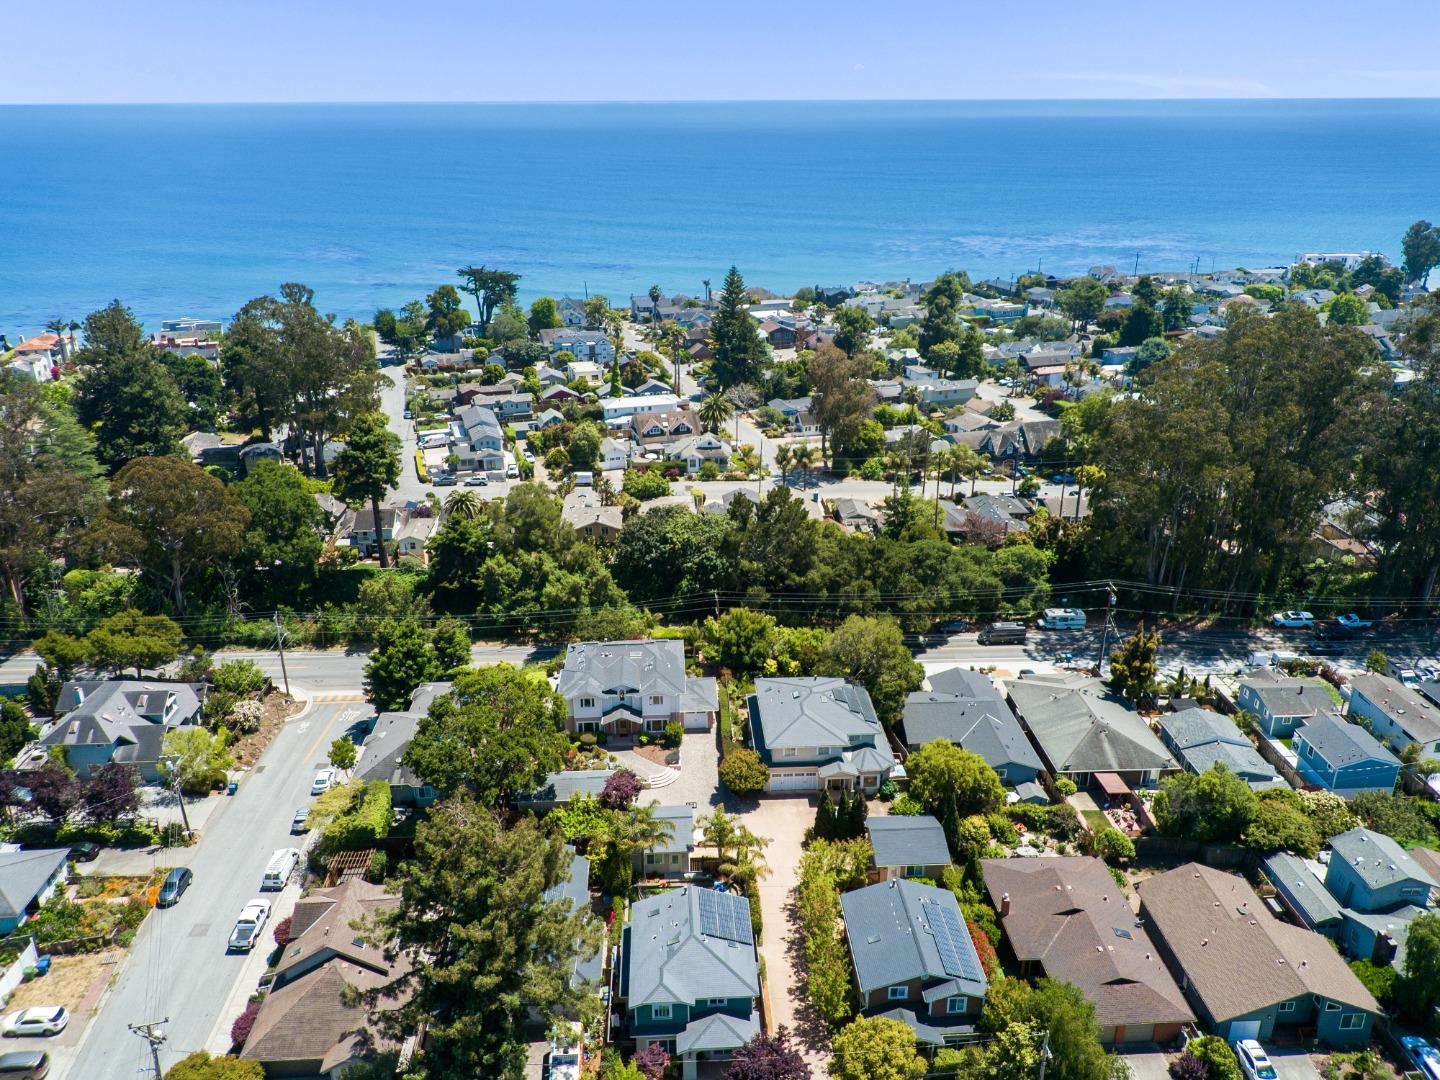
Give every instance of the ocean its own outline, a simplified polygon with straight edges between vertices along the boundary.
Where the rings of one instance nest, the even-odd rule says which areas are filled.
[[[1272,265],[1309,249],[1397,251],[1404,228],[1416,218],[1440,219],[1440,101],[1001,102],[0,107],[0,329],[15,339],[54,318],[76,319],[118,297],[148,325],[174,316],[228,317],[247,299],[295,279],[312,287],[322,310],[358,319],[422,296],[470,262],[518,271],[522,296],[606,293],[614,303],[651,285],[696,295],[736,263],[750,284],[783,291],[806,285],[930,277],[950,268],[1006,277],[1036,269],[1068,274],[1099,265],[1155,270]]]

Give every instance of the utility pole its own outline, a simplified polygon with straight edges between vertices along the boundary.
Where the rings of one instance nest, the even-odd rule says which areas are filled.
[[[187,840],[192,837],[192,831],[188,821],[188,816],[184,803],[183,793],[181,789],[182,777],[176,770],[173,780],[173,787],[182,817],[182,821],[186,832]],[[173,769],[178,763],[179,759],[175,757],[167,757],[162,761]]]
[[[290,685],[288,681],[288,672],[285,659],[284,646],[284,633],[279,614],[277,610],[274,614],[274,623],[284,686],[286,697],[290,696]]]
[[[154,1080],[162,1080],[163,1075],[159,1055],[159,1049],[166,1041],[166,1036],[163,1031],[163,1025],[168,1023],[168,1017],[160,1021],[148,1023],[127,1025],[130,1031],[146,1041],[151,1051],[154,1073]]]
[[[1047,1028],[1042,1041],[1038,1074],[1038,1080],[1045,1080],[1046,1069],[1048,1061],[1052,1056],[1049,1046],[1049,1033]]]
[[[1105,613],[1105,621],[1099,655],[1097,659],[1096,675],[1100,677],[1103,673],[1103,666],[1109,634],[1115,629],[1113,615],[1117,597],[1112,583],[1107,582],[1107,605]]]

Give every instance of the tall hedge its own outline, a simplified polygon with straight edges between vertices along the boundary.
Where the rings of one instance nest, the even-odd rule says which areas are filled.
[[[327,854],[340,851],[367,849],[389,833],[392,814],[391,789],[386,781],[371,781],[358,790],[349,807],[325,825],[319,844],[320,850]]]

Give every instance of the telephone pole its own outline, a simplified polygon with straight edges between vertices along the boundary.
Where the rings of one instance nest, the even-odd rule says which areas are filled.
[[[1113,617],[1117,596],[1112,584],[1107,582],[1107,605],[1105,613],[1105,622],[1103,631],[1099,657],[1097,658],[1096,677],[1103,676],[1103,667],[1109,635],[1113,630],[1118,635],[1118,631],[1115,627]]]
[[[127,1024],[132,1033],[144,1039],[149,1046],[151,1052],[154,1072],[154,1080],[162,1080],[163,1076],[159,1055],[159,1049],[166,1041],[166,1036],[163,1031],[163,1025],[169,1022],[167,1017],[161,1021],[141,1024]]]
[[[288,671],[286,665],[284,649],[284,633],[279,614],[277,610],[274,614],[274,622],[285,693],[287,697],[290,696],[290,685],[288,679]]]

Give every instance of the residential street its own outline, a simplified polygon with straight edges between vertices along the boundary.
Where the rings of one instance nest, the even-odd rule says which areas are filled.
[[[189,865],[195,881],[175,908],[153,910],[141,927],[119,977],[83,1037],[74,1063],[51,1074],[57,1078],[126,1078],[147,1074],[151,1058],[145,1041],[128,1030],[128,1025],[168,1019],[161,1061],[165,1068],[195,1050],[228,1046],[228,1029],[264,968],[264,957],[274,947],[270,929],[292,909],[299,890],[293,885],[283,893],[262,893],[259,888],[264,867],[275,848],[302,845],[303,837],[291,837],[288,826],[296,809],[309,803],[308,790],[315,770],[324,765],[329,742],[370,711],[361,705],[319,704],[286,724],[260,765],[240,781],[238,792],[211,813],[202,842],[192,848],[156,852],[155,865]],[[226,940],[243,905],[259,895],[271,899],[273,908],[260,945],[252,955],[226,953]]]

